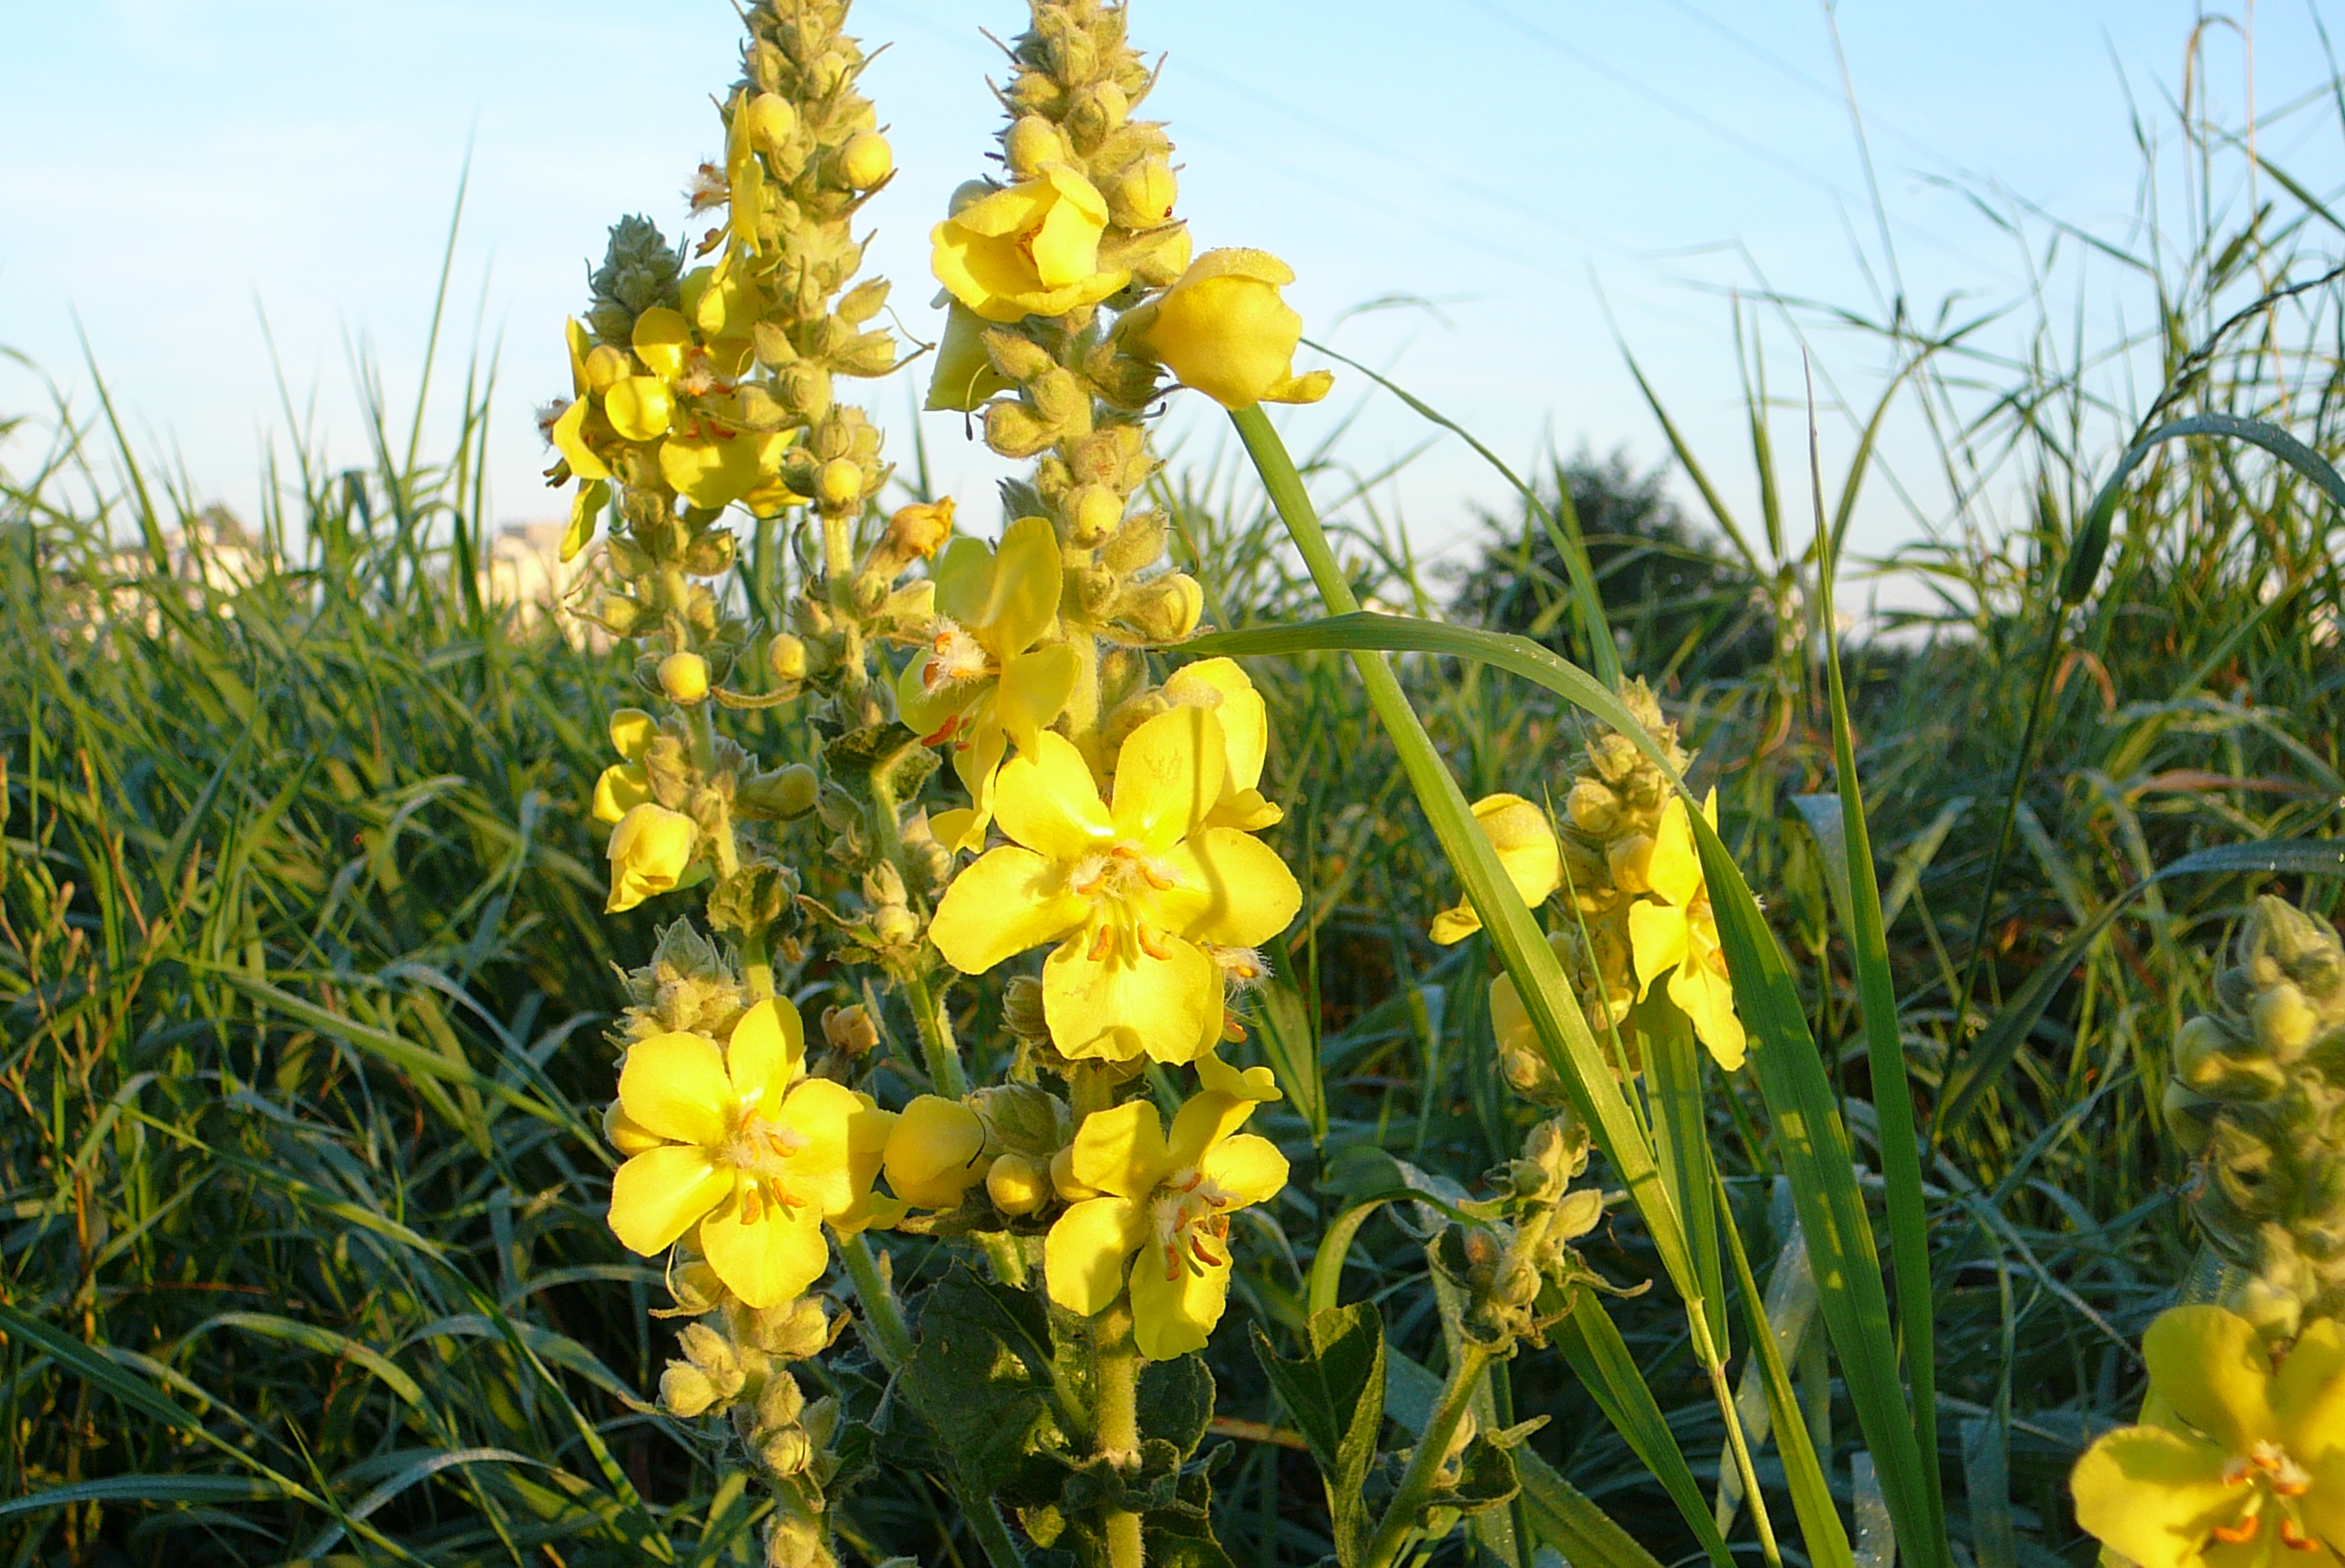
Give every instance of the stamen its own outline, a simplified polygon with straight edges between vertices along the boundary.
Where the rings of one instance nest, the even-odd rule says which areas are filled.
[[[2284,1518],[2279,1528],[2279,1535],[2283,1544],[2293,1551],[2310,1552],[2320,1550],[2320,1543],[2304,1531],[2293,1518]]]
[[[1091,949],[1087,956],[1087,962],[1096,963],[1105,962],[1113,951],[1116,944],[1114,927],[1103,925],[1097,931]]]
[[[2259,1532],[2261,1520],[2260,1511],[2250,1511],[2234,1526],[2217,1526],[2209,1532],[2215,1540],[2230,1544],[2243,1544],[2253,1541]]]
[[[742,1189],[739,1199],[742,1223],[746,1225],[755,1225],[760,1222],[762,1215],[758,1188],[755,1185],[747,1185]]]
[[[1174,952],[1169,945],[1163,944],[1161,938],[1153,937],[1149,927],[1145,925],[1136,925],[1135,931],[1139,945],[1150,957],[1162,961],[1169,961],[1174,957]]]

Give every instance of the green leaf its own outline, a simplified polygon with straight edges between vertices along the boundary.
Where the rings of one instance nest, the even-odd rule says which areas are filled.
[[[191,1433],[202,1429],[198,1417],[162,1394],[153,1385],[112,1362],[103,1351],[84,1345],[51,1325],[0,1303],[0,1329],[28,1343],[95,1388],[171,1429]]]
[[[1147,1362],[1139,1378],[1138,1402],[1142,1437],[1169,1443],[1185,1461],[1203,1441],[1215,1410],[1216,1391],[1215,1382],[1202,1355],[1190,1354],[1167,1361]]]
[[[0,1502],[0,1518],[87,1501],[115,1501],[181,1504],[224,1501],[269,1500],[286,1495],[281,1487],[261,1477],[141,1474],[117,1475],[53,1487]]]
[[[1292,1361],[1279,1356],[1258,1325],[1253,1331],[1256,1355],[1297,1425],[1321,1473],[1326,1491],[1338,1561],[1347,1565],[1359,1561],[1376,1527],[1364,1496],[1368,1477],[1377,1463],[1386,1375],[1381,1321],[1373,1304],[1359,1303],[1314,1312],[1308,1323],[1306,1353]]]
[[[922,1299],[912,1356],[900,1373],[914,1407],[926,1413],[967,1495],[1038,1502],[1057,1497],[1064,1474],[1057,1455],[1070,1446],[1053,1408],[1048,1312],[1033,1295],[985,1281],[965,1264],[957,1262]]]
[[[1732,1557],[1677,1442],[1643,1377],[1598,1298],[1583,1285],[1571,1290],[1571,1310],[1550,1333],[1583,1384],[1619,1433],[1670,1495],[1717,1568],[1732,1568]]]

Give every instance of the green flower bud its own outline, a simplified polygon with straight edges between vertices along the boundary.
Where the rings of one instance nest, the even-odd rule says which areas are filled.
[[[767,652],[768,667],[775,680],[785,684],[804,680],[809,670],[806,644],[793,634],[776,634],[769,642]]]
[[[1015,121],[1002,136],[1005,156],[1011,172],[1023,179],[1036,178],[1044,163],[1065,161],[1071,155],[1063,136],[1056,125],[1040,114],[1026,114]]]
[[[987,1192],[998,1211],[1008,1217],[1023,1217],[1039,1212],[1053,1199],[1054,1192],[1047,1161],[1015,1154],[1004,1154],[994,1160],[987,1174]]]
[[[716,1404],[719,1396],[714,1383],[704,1372],[686,1362],[670,1362],[661,1374],[659,1390],[660,1406],[671,1415],[682,1420],[693,1419],[704,1413]]]

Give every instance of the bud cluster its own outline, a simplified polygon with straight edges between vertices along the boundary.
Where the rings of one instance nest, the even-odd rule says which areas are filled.
[[[1571,1245],[1598,1226],[1605,1206],[1600,1190],[1569,1185],[1587,1171],[1592,1141],[1584,1124],[1568,1109],[1532,1128],[1521,1155],[1487,1173],[1485,1180],[1495,1191],[1491,1217],[1479,1227],[1453,1226],[1442,1232],[1432,1250],[1433,1261],[1469,1299],[1461,1325],[1467,1335],[1502,1356],[1520,1339],[1543,1347],[1544,1332],[1570,1310],[1563,1293],[1576,1283],[1610,1289]]]
[[[2258,900],[2238,940],[2238,963],[2217,976],[2213,1011],[2188,1019],[2176,1036],[2164,1105],[2170,1136],[2198,1167],[2189,1207],[2211,1248],[2247,1275],[2228,1303],[2274,1339],[2293,1338],[2305,1322],[2345,1314],[2345,946],[2329,921],[2267,895]]]

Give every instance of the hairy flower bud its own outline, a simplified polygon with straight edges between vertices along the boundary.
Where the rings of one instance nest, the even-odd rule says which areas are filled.
[[[658,666],[658,680],[661,690],[668,698],[680,705],[690,706],[704,701],[710,689],[710,672],[706,659],[698,653],[680,651],[667,655]]]
[[[869,191],[886,180],[894,170],[892,149],[885,137],[875,130],[859,131],[845,142],[837,155],[837,169],[842,181],[852,190]]]

